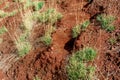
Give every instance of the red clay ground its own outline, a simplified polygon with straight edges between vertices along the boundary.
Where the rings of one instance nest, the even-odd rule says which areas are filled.
[[[19,13],[13,17],[10,17],[6,18],[0,22],[0,25],[6,25],[9,31],[9,35],[8,32],[1,36],[0,37],[3,37],[4,41],[0,46],[0,50],[2,53],[2,57],[6,54],[14,54],[15,56],[11,57],[13,59],[7,64],[3,64],[6,65],[11,64],[11,65],[8,70],[1,70],[0,73],[0,80],[4,79],[5,80],[33,80],[34,76],[38,76],[43,80],[68,80],[68,78],[65,67],[67,64],[68,59],[72,52],[72,51],[83,48],[83,47],[88,46],[94,47],[98,52],[97,56],[94,62],[93,63],[96,68],[96,75],[95,77],[100,80],[119,80],[120,78],[120,39],[118,38],[120,34],[120,4],[119,0],[93,0],[89,3],[87,3],[87,0],[60,0],[60,2],[59,3],[55,2],[55,8],[57,5],[57,10],[58,10],[64,15],[62,19],[56,23],[57,28],[55,32],[52,34],[53,42],[51,46],[49,47],[44,46],[41,42],[38,41],[38,39],[44,32],[44,31],[43,27],[47,25],[43,24],[45,25],[38,25],[36,24],[31,36],[33,37],[30,41],[34,46],[33,50],[31,50],[29,54],[22,58],[16,61],[16,57],[17,56],[15,44],[14,45],[12,37],[15,36],[14,33],[18,34],[20,33],[19,26],[21,22],[21,19]],[[101,29],[100,26],[96,20],[96,16],[102,13],[106,13],[106,14],[115,16],[117,18],[114,23],[116,28],[115,32],[110,33],[106,32],[107,31]],[[77,24],[82,22],[86,20],[90,20],[92,22],[91,23],[85,32],[82,32],[80,36],[76,39],[72,39],[71,29]],[[114,37],[117,39],[117,43],[113,45],[110,45],[108,41],[110,37]],[[9,8],[4,10],[9,11],[16,9],[12,7],[13,5],[17,5],[9,0],[10,1],[11,7],[7,7]],[[48,3],[54,3],[47,0],[46,1],[46,6],[48,6]],[[1,9],[5,6],[1,4],[0,9]],[[13,36],[9,36],[10,33]],[[0,60],[4,60],[1,57]]]

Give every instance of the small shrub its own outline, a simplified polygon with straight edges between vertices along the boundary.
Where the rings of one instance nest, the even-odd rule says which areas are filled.
[[[44,43],[44,44],[48,46],[52,43],[52,39],[51,35],[53,32],[54,30],[55,32],[55,27],[51,26],[50,26],[46,29],[45,33],[46,34],[39,39]]]
[[[90,22],[88,19],[87,21],[83,22],[83,24],[81,26],[82,29],[84,30],[89,26]]]
[[[70,57],[69,62],[69,66],[68,64],[67,69],[69,80],[93,80],[95,69],[95,67],[86,65],[87,60],[88,61],[91,61],[95,58],[96,54],[96,52],[93,48],[89,47],[87,47],[82,50],[76,52]]]
[[[0,11],[0,18],[5,18],[3,17],[7,16],[7,13],[1,10]]]
[[[69,75],[69,80],[80,80],[78,79],[85,80],[86,79],[87,80],[86,77],[87,79],[86,75],[87,77],[87,70],[84,64],[81,62],[76,61],[76,59],[74,58],[70,58],[72,59],[69,63],[71,64],[67,67],[68,77]],[[74,61],[73,62],[73,60],[74,60]]]
[[[94,79],[95,67],[93,66],[88,66],[87,68],[88,74],[87,72],[88,76],[88,80],[93,80]]]
[[[89,47],[84,48],[82,51],[84,55],[85,53],[85,59],[86,61],[90,61],[94,60],[94,59],[96,56],[96,52],[93,48]]]
[[[28,42],[22,42],[17,44],[18,52],[19,56],[21,56],[21,57],[25,55],[30,51],[31,47],[30,43]]]
[[[31,31],[33,27],[34,23],[33,19],[32,18],[33,15],[31,11],[27,11],[29,12],[26,12],[22,18],[23,23],[24,27],[24,29],[29,30],[27,31]]]
[[[42,80],[37,76],[35,76],[33,80]]]
[[[4,26],[0,28],[0,34],[2,34],[8,31],[6,27]]]
[[[84,22],[80,25],[75,25],[77,26],[73,27],[72,32],[72,37],[75,38],[79,36],[77,35],[79,35],[81,31],[83,31],[87,28],[90,23],[90,20],[89,22],[88,20]]]
[[[8,14],[7,12],[8,16],[13,16],[19,11],[15,10],[9,13]]]
[[[111,32],[115,30],[115,27],[112,25],[108,25],[110,26],[106,28],[106,32],[107,31]]]
[[[35,1],[27,0],[25,4],[24,5],[24,9],[26,9],[32,6],[33,8],[34,6],[36,11],[40,10],[43,6],[44,5],[44,1]]]
[[[54,9],[50,9],[46,10],[46,11],[35,15],[34,17],[38,19],[37,20],[43,23],[47,23],[45,22],[52,24],[53,24],[58,20],[62,18],[62,14],[58,12]]]
[[[44,36],[39,39],[46,45],[49,46],[52,42],[52,38],[50,34],[45,34]]]
[[[110,44],[113,45],[118,42],[116,40],[115,38],[110,38],[109,41]]]
[[[5,12],[1,10],[0,11],[0,18],[9,17],[9,16],[13,16],[18,12],[16,10],[12,12]]]
[[[37,0],[35,3],[34,1],[35,10],[37,11],[41,9],[43,7],[44,3],[43,1],[39,1],[39,3]]]
[[[19,56],[23,56],[29,52],[32,46],[31,45],[27,38],[29,37],[29,34],[27,33],[23,33],[25,34],[22,34],[16,42],[16,44],[18,51]]]
[[[108,16],[101,14],[103,15],[99,15],[98,14],[97,19],[100,23],[103,30],[104,28],[106,31],[113,32],[111,31],[115,30],[115,28],[112,24],[112,22],[116,19],[112,16]]]
[[[72,33],[73,38],[75,38],[80,34],[81,30],[81,26],[78,25],[74,27],[73,26]]]
[[[24,6],[24,10],[25,10],[31,6],[33,6],[33,2],[30,0],[26,0]]]

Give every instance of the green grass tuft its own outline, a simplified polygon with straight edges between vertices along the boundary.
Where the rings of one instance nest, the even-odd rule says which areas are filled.
[[[3,18],[7,16],[7,13],[1,10],[0,11],[0,18]]]
[[[43,23],[48,23],[53,24],[58,20],[62,18],[62,14],[58,12],[54,9],[50,9],[46,10],[46,11],[41,13],[37,13],[34,17],[35,18],[39,21]]]
[[[88,19],[87,21],[83,22],[83,24],[81,26],[82,29],[84,30],[89,26],[90,22]]]
[[[115,19],[115,17],[111,16],[107,16],[103,14],[102,15],[98,15],[97,17],[97,21],[99,21],[101,25],[102,29],[104,29],[109,32],[111,32],[115,30],[115,28],[112,24],[112,23]]]
[[[0,34],[2,34],[8,31],[6,27],[4,26],[0,28]]]
[[[16,40],[16,44],[18,51],[19,56],[23,56],[27,54],[30,50],[32,46],[31,45],[27,38],[29,37],[29,35],[26,31],[26,33],[22,34],[21,35],[18,40],[17,42]]]
[[[75,38],[80,34],[81,30],[81,26],[78,25],[74,27],[73,26],[72,33],[73,38]]]
[[[94,59],[96,56],[96,52],[93,48],[89,47],[87,47],[82,50],[75,52],[69,59],[69,65],[67,67],[67,71],[69,79],[70,80],[93,80],[94,76],[95,68],[94,66],[88,66],[85,64],[89,61],[95,60]]]
[[[37,76],[35,76],[33,80],[42,80]]]
[[[46,29],[45,34],[46,35],[43,35],[40,39],[44,44],[48,46],[52,43],[52,39],[51,34],[55,31],[55,27],[51,26],[50,26]]]
[[[88,27],[90,23],[91,22],[87,20],[87,21],[84,22],[80,25],[76,25],[76,26],[72,28],[72,37],[74,38],[78,37],[78,35]]]
[[[114,38],[110,38],[109,41],[110,44],[113,45],[117,43],[117,40]]]
[[[44,35],[44,36],[40,38],[40,39],[44,44],[48,46],[52,43],[52,39],[51,35],[47,34]]]
[[[0,11],[0,18],[9,17],[9,16],[13,16],[18,12],[15,10],[11,12],[5,12],[1,10]]]
[[[41,9],[45,3],[42,1],[36,1],[35,3],[34,1],[35,10],[37,11]]]

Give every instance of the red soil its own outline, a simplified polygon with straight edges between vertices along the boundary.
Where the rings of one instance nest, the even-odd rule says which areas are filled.
[[[30,53],[25,56],[14,63],[13,62],[9,63],[11,66],[8,71],[7,71],[3,74],[4,73],[0,72],[0,80],[5,77],[9,80],[33,80],[33,78],[37,75],[43,80],[67,80],[68,78],[66,71],[66,67],[69,56],[73,50],[81,49],[82,48],[88,46],[95,48],[98,52],[97,56],[93,64],[96,68],[96,77],[100,79],[101,80],[107,80],[105,79],[112,80],[119,80],[120,78],[120,72],[119,68],[120,64],[120,41],[119,39],[117,39],[120,33],[120,20],[119,16],[120,16],[119,3],[120,5],[119,0],[106,0],[108,1],[102,0],[94,0],[89,4],[84,0],[60,0],[59,4],[55,2],[55,6],[64,16],[61,20],[56,23],[57,28],[55,32],[52,35],[53,42],[52,43],[50,47],[47,47],[42,44],[38,39],[39,37],[43,35],[44,31],[43,27],[47,25],[43,24],[45,25],[37,25],[32,32],[32,34],[30,40],[32,45],[34,46]],[[9,34],[7,33],[0,37],[3,37],[4,41],[0,46],[0,50],[4,57],[4,54],[10,54],[12,53],[17,54],[15,45],[13,42],[14,33],[19,34],[21,33],[19,29],[19,26],[21,22],[21,19],[19,13],[13,17],[9,17],[2,20],[1,25],[6,25],[9,31]],[[95,17],[99,14],[102,14],[100,13],[104,13],[113,15],[117,17],[117,18],[114,23],[116,27],[115,31],[111,33],[109,33],[104,30],[102,30],[96,21]],[[84,22],[85,20],[89,20],[90,18],[91,23],[87,29],[83,32],[81,34],[77,39],[72,39],[71,29],[77,24]],[[109,44],[108,40],[111,36],[116,38],[117,42],[116,44],[112,45]],[[5,11],[13,10],[15,8],[10,7]],[[48,0],[48,3],[46,1],[47,7],[49,3],[53,3]],[[9,36],[10,33],[13,36]],[[1,10],[2,6],[0,6]],[[13,5],[15,5],[14,2]]]

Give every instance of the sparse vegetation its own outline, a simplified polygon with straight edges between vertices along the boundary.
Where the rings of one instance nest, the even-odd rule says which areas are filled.
[[[32,18],[33,15],[31,11],[27,11],[29,12],[26,12],[22,18],[23,24],[24,29],[25,29],[30,32],[31,31],[34,24],[34,22]]]
[[[24,29],[24,31],[17,40],[16,42],[15,42],[17,47],[19,56],[23,56],[29,52],[32,46],[29,41],[29,37],[31,33],[31,31],[33,27],[34,21],[33,22],[31,15],[32,17],[32,14],[30,10],[29,12],[25,13],[23,17],[22,16],[23,26],[22,26]]]
[[[13,16],[18,12],[16,10],[12,12],[5,12],[1,10],[0,11],[0,18],[9,17],[9,16]]]
[[[87,21],[84,22],[80,25],[76,25],[74,28],[73,26],[72,33],[73,38],[79,37],[77,36],[79,35],[81,31],[83,31],[87,28],[90,23],[91,22],[87,20]]]
[[[2,18],[6,16],[7,15],[4,11],[0,10],[0,18]]]
[[[100,23],[103,30],[104,29],[109,32],[111,32],[115,30],[115,28],[112,24],[112,23],[115,19],[115,17],[111,16],[107,16],[103,14],[102,15],[98,15],[97,18],[97,19]]]
[[[17,47],[19,56],[23,56],[29,52],[32,46],[31,45],[28,39],[29,37],[29,33],[27,32],[22,34],[21,34],[19,38],[18,38],[16,42],[15,42]]]
[[[35,76],[33,80],[42,80],[37,76]]]
[[[43,6],[44,5],[44,1],[35,1],[27,0],[26,2],[25,0],[24,9],[26,9],[32,6],[33,7],[34,7],[36,11],[40,10]]]
[[[52,26],[50,27],[48,27],[45,32],[45,33],[40,39],[44,44],[48,46],[52,43],[52,37],[51,36],[52,32],[56,29]]]
[[[88,47],[86,48],[85,48],[82,50],[76,52],[70,57],[69,61],[69,65],[67,67],[68,76],[70,80],[93,80],[95,69],[95,67],[93,66],[88,66],[87,67],[86,62],[94,60],[94,59],[96,56],[96,52],[93,48],[89,47]]]
[[[109,41],[110,44],[113,45],[118,42],[117,41],[115,38],[110,38]]]
[[[4,26],[3,25],[0,29],[0,34],[2,34],[8,31],[6,27]]]
[[[35,10],[37,11],[41,9],[43,7],[44,3],[43,1],[36,1],[35,3],[34,1]]]
[[[43,23],[48,23],[53,24],[58,20],[62,18],[62,14],[58,12],[54,9],[50,9],[46,10],[46,11],[41,13],[37,13],[34,17],[34,18]]]
[[[82,29],[84,30],[89,26],[90,22],[88,19],[87,21],[83,22],[83,24],[81,26]]]
[[[79,35],[81,31],[81,27],[78,25],[77,24],[74,28],[73,26],[72,33],[73,38],[75,38]]]

